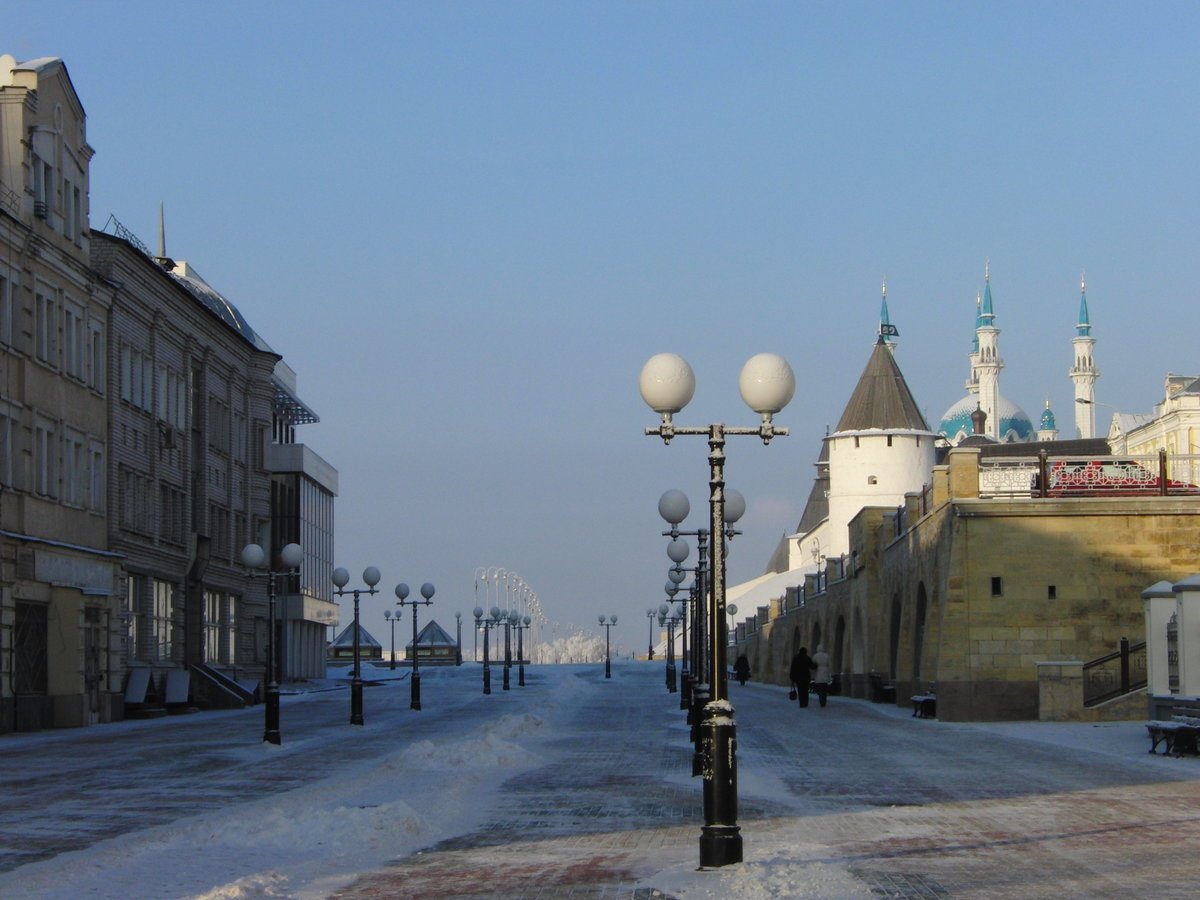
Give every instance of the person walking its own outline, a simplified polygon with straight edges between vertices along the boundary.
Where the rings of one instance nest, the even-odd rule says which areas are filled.
[[[819,700],[820,707],[826,708],[831,679],[830,666],[830,657],[823,645],[819,645],[816,651],[811,657],[815,670],[813,677],[813,684]]]
[[[790,666],[789,675],[791,681],[795,686],[800,707],[807,708],[809,701],[809,690],[813,671],[816,667],[808,653],[806,647],[800,647],[798,651],[793,658]]]
[[[743,654],[736,659],[734,666],[734,674],[739,683],[743,686],[750,677],[750,665],[747,657]]]

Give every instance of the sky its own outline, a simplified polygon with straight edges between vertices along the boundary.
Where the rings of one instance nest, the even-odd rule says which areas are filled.
[[[8,0],[0,11],[1,53],[63,58],[89,117],[92,228],[103,228],[110,214],[154,248],[163,204],[168,255],[191,263],[298,372],[300,395],[322,418],[298,436],[339,470],[337,565],[381,568],[384,586],[434,582],[432,616],[446,625],[482,600],[475,573],[493,565],[519,574],[561,628],[594,627],[599,614],[620,616],[612,640],[633,650],[647,644],[646,610],[662,601],[667,562],[656,499],[670,487],[688,492],[694,510],[686,527],[701,527],[708,475],[704,440],[681,437],[668,446],[642,432],[656,421],[636,390],[641,365],[658,351],[688,358],[699,385],[679,424],[755,424],[735,389],[742,362],[760,351],[782,353],[797,373],[796,399],[776,419],[792,433],[765,447],[754,438],[730,438],[725,477],[749,502],[727,565],[730,585],[760,575],[782,535],[797,527],[823,434],[836,423],[875,341],[882,280],[900,337],[896,358],[931,425],[964,394],[977,297],[989,265],[1002,358],[1001,391],[1035,419],[1049,398],[1064,436],[1074,436],[1070,368],[1081,275],[1086,272],[1102,432],[1113,410],[1147,413],[1161,397],[1166,373],[1200,374],[1194,341],[1199,59],[1200,7],[1185,3],[571,3],[59,2]],[[390,589],[362,603],[363,624],[381,638]]]

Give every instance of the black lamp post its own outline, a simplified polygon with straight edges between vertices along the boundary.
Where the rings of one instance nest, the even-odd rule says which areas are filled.
[[[394,670],[396,668],[395,661],[395,624],[399,617],[398,613],[394,619],[391,610],[384,610],[385,619],[389,621],[391,628],[391,656],[390,669]]]
[[[266,554],[259,544],[248,544],[242,549],[241,558],[251,577],[266,576],[268,595],[268,628],[266,674],[267,679],[264,692],[265,716],[264,741],[277,745],[281,744],[280,724],[280,701],[277,677],[275,647],[277,578],[290,576],[303,561],[303,551],[297,543],[289,543],[280,550],[279,557],[282,567],[278,569],[269,565]],[[254,571],[266,568],[265,572]]]
[[[432,583],[427,582],[422,585],[420,592],[423,600],[407,600],[410,592],[407,584],[401,583],[395,587],[395,594],[398,599],[396,604],[403,608],[407,604],[412,606],[413,617],[412,664],[410,709],[421,711],[420,688],[420,679],[418,662],[419,652],[418,642],[417,605],[430,605],[436,589]]]
[[[599,618],[599,624],[605,628],[606,638],[605,673],[605,679],[611,678],[611,668],[610,645],[609,640],[611,627],[615,626],[617,619],[617,615],[611,615],[608,622],[602,614]]]
[[[456,666],[461,666],[463,661],[462,652],[461,629],[462,611],[455,612],[456,622],[456,657],[455,662]]]
[[[493,624],[493,618],[484,618],[484,610],[480,607],[475,607],[473,611],[476,625],[476,634],[482,627],[483,633],[483,693],[486,695],[491,693],[491,683],[489,653],[489,631]]]
[[[646,614],[649,621],[648,650],[647,661],[653,661],[654,657],[654,645],[653,641],[654,635],[654,621],[657,615],[657,611],[652,608],[648,608]]]
[[[511,614],[514,620],[514,626],[517,630],[518,644],[517,654],[518,660],[518,685],[523,687],[526,686],[525,681],[525,664],[523,640],[524,631],[530,628],[532,619],[528,614],[520,618],[515,611]]]
[[[362,579],[368,588],[344,590],[349,581],[349,572],[344,568],[336,568],[332,574],[332,580],[337,589],[333,593],[337,596],[352,595],[354,604],[353,631],[353,655],[354,663],[351,686],[351,709],[350,724],[360,726],[364,724],[363,712],[362,683],[360,663],[360,639],[359,606],[360,594],[372,595],[378,592],[375,586],[381,579],[381,574],[378,568],[370,566],[363,570]]]
[[[676,354],[664,353],[651,358],[640,372],[639,385],[643,400],[662,418],[658,426],[645,429],[646,434],[660,437],[666,445],[677,435],[700,435],[708,439],[710,472],[711,600],[708,611],[711,695],[703,710],[702,732],[704,739],[704,824],[699,843],[700,867],[718,867],[743,861],[742,840],[737,822],[736,733],[733,705],[729,702],[726,666],[725,583],[725,444],[727,435],[756,435],[767,445],[774,437],[788,432],[773,425],[773,416],[789,402],[795,391],[795,376],[784,358],[771,354],[759,354],[747,362],[739,375],[739,387],[743,400],[762,418],[757,428],[728,427],[718,422],[705,427],[676,427],[672,416],[682,410],[693,397],[696,379],[689,364]]]
[[[677,692],[674,650],[674,635],[675,618],[672,612],[672,607],[665,603],[660,605],[657,616],[660,626],[667,627],[667,658],[665,674],[666,685],[669,693]]]

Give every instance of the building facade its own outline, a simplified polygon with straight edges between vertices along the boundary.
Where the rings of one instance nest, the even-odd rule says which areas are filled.
[[[88,224],[89,169],[93,151],[86,139],[86,116],[63,61],[49,58],[22,63],[0,55],[0,500],[0,732],[103,722],[119,716],[122,577],[118,557],[107,548],[106,520],[109,510],[107,410],[108,394],[107,322],[113,294],[89,270],[90,231]]]

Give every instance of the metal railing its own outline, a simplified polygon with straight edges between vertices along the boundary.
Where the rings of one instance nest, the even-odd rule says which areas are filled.
[[[1146,661],[1146,645],[1144,641],[1131,645],[1127,638],[1121,638],[1119,650],[1083,664],[1084,707],[1092,707],[1130,692],[1143,689],[1147,686]]]
[[[1050,456],[1043,452],[1035,456],[984,458],[979,463],[979,496],[984,499],[1051,498],[1200,495],[1200,455],[1170,455],[1160,450],[1157,454],[1093,458]]]

